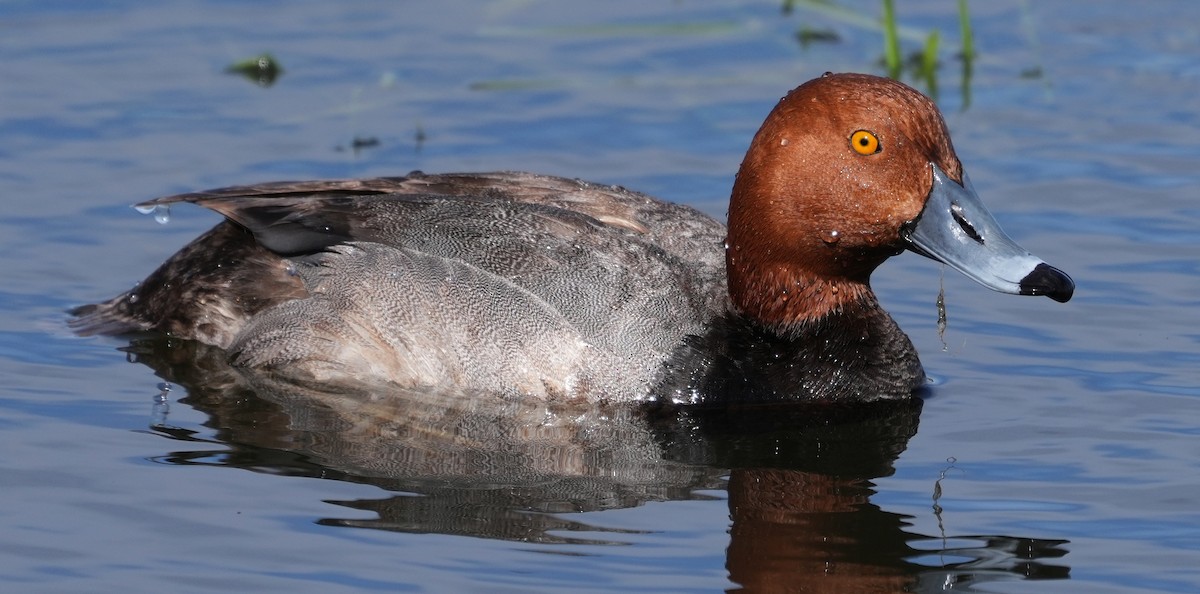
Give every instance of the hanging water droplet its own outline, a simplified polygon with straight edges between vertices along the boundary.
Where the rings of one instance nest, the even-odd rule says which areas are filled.
[[[840,241],[840,232],[836,230],[830,230],[825,233],[822,237],[822,239],[826,244],[830,245],[834,245]]]
[[[153,215],[156,222],[160,224],[165,224],[169,222],[170,218],[170,209],[169,205],[161,204],[144,205],[134,205],[135,210],[140,213],[146,215]]]
[[[132,293],[130,294],[129,294],[127,299],[128,303],[133,304],[138,302],[139,298],[139,297],[136,293]]]
[[[945,303],[944,280],[944,264],[941,268],[941,273],[939,279],[939,292],[936,300],[937,314],[937,329],[939,338],[942,344],[942,349],[944,352],[948,350],[948,346],[945,339],[945,332],[948,324]]]

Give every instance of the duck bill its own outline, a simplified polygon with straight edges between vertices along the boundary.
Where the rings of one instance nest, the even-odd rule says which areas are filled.
[[[921,213],[902,227],[901,235],[910,250],[945,264],[988,288],[1004,293],[1023,295],[1045,295],[1058,302],[1067,302],[1073,294],[1074,284],[1069,276],[1036,257],[1009,238],[978,197],[964,172],[962,184],[955,182],[936,164],[932,164],[933,185]]]

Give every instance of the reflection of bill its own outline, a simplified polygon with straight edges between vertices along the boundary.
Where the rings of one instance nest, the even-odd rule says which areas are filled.
[[[1059,541],[990,536],[929,537],[905,531],[906,517],[872,505],[872,479],[892,475],[894,462],[917,430],[921,399],[850,406],[796,404],[717,410],[646,411],[630,407],[572,406],[422,392],[351,390],[330,393],[229,366],[220,350],[191,343],[150,340],[130,346],[137,359],[188,390],[184,402],[210,415],[217,439],[229,449],[215,452],[210,446],[167,454],[159,460],[176,464],[212,464],[294,476],[308,476],[367,483],[399,494],[393,496],[333,503],[378,515],[373,519],[322,519],[321,524],[420,533],[436,533],[541,543],[622,543],[622,531],[572,520],[572,513],[634,507],[648,502],[704,498],[699,492],[728,489],[731,524],[726,563],[730,579],[752,591],[872,592],[941,591],[944,584],[1003,579],[1067,577],[1068,567],[1045,563],[1066,554]],[[186,440],[197,439],[185,431],[157,427],[163,433]]]

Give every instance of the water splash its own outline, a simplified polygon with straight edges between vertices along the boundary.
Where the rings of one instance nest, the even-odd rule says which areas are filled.
[[[162,382],[157,385],[159,393],[154,396],[150,425],[151,428],[158,428],[165,427],[169,413],[169,395],[173,387],[169,382]]]
[[[167,224],[170,219],[170,209],[169,205],[163,204],[142,204],[133,206],[140,213],[146,215],[153,215],[156,222],[160,224]]]

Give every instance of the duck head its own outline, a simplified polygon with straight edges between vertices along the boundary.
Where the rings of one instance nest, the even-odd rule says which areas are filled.
[[[790,325],[818,319],[856,303],[872,302],[868,276],[887,258],[908,249],[948,265],[989,288],[1010,294],[1045,295],[1063,303],[1070,299],[1075,285],[1067,275],[1041,261],[1007,237],[977,196],[956,155],[945,124],[934,103],[916,90],[891,79],[859,74],[828,74],[800,86],[781,99],[755,136],[737,176],[731,197],[726,257],[731,298],[738,310],[767,324]]]

